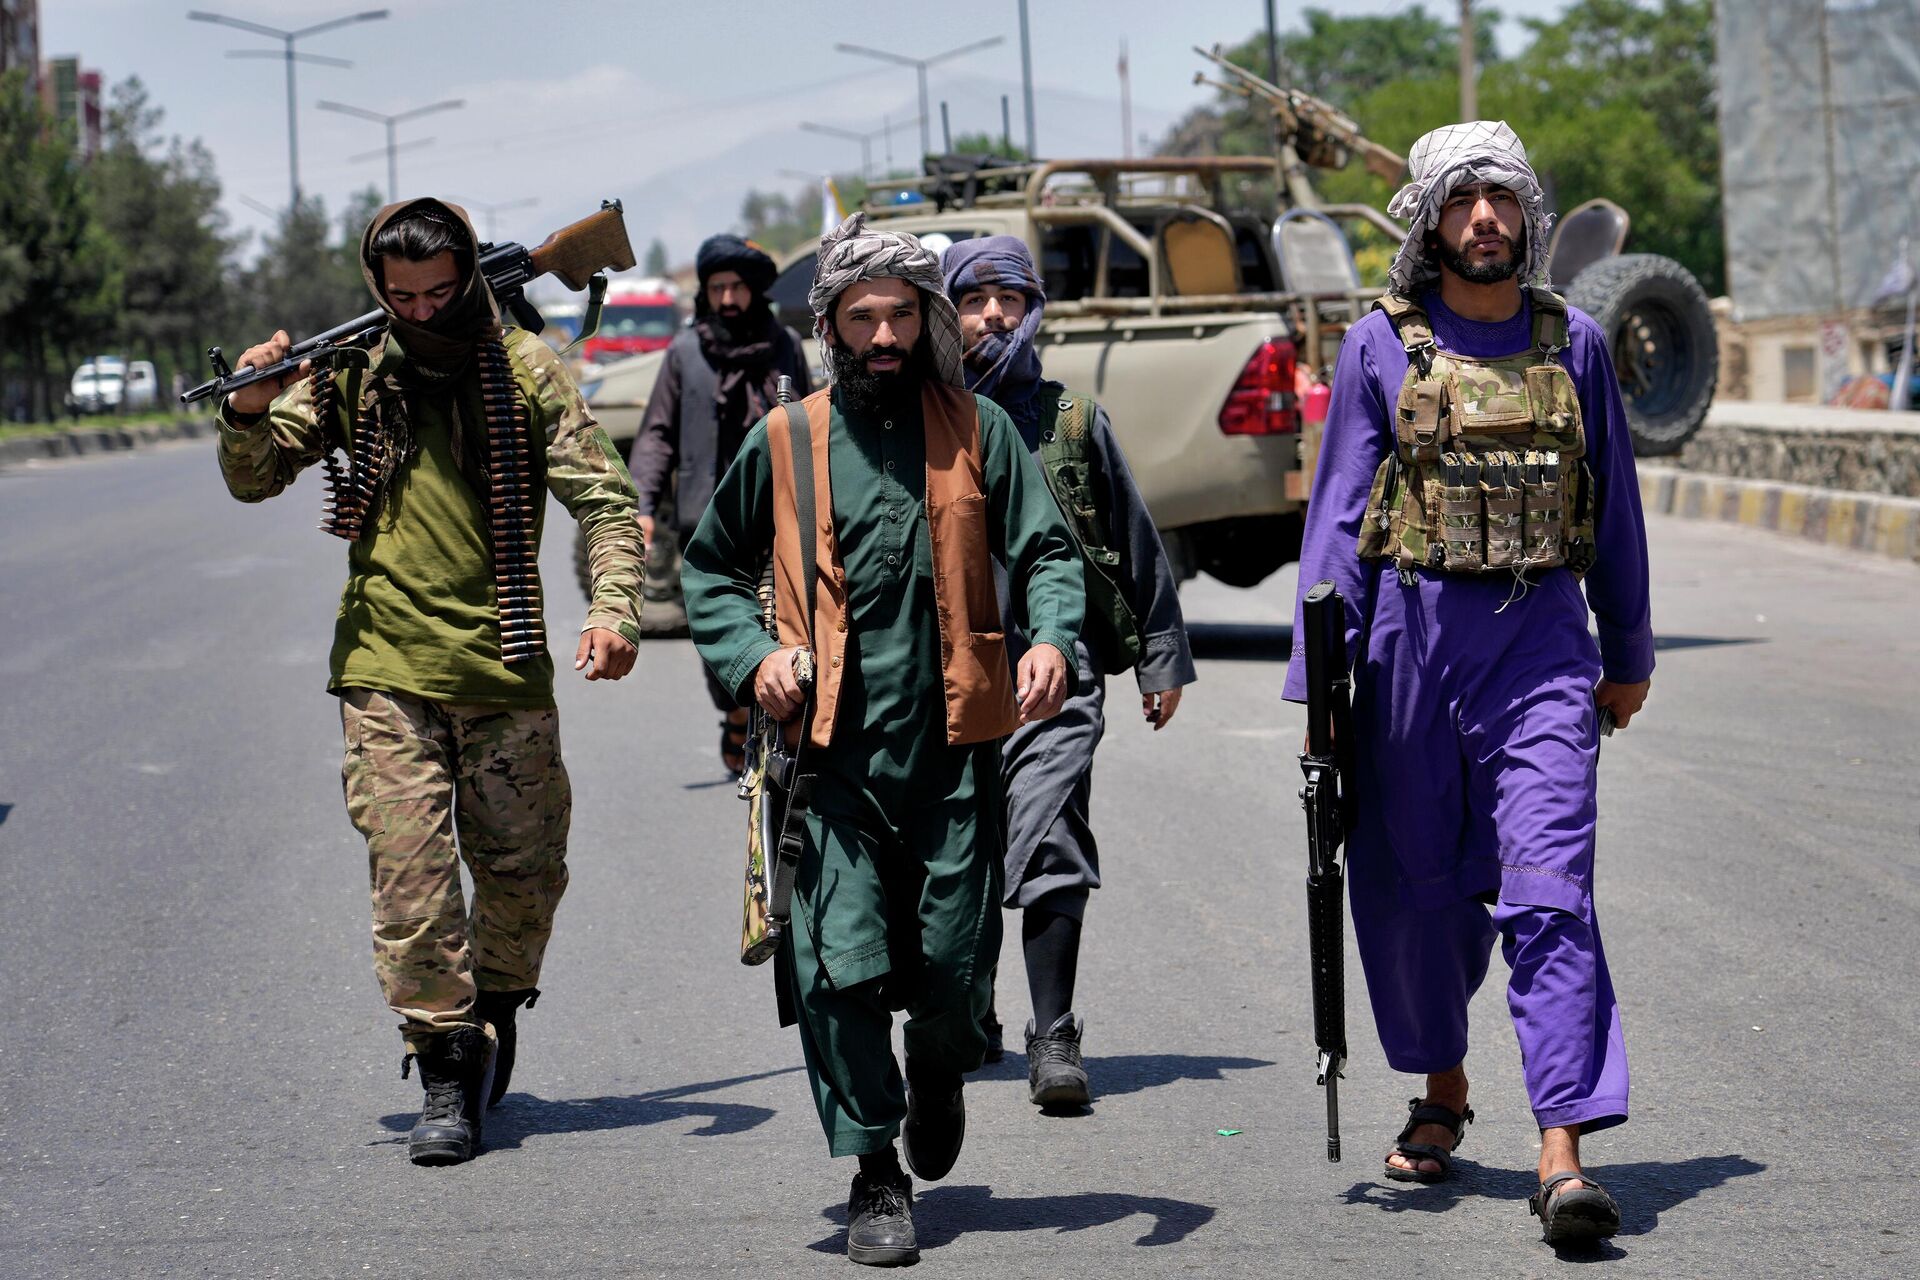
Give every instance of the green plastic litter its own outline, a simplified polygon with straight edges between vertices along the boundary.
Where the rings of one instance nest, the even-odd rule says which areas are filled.
[[[1244,1132],[1239,1129],[1231,1129],[1223,1128],[1216,1130],[1217,1136],[1226,1137],[1236,1136]]]

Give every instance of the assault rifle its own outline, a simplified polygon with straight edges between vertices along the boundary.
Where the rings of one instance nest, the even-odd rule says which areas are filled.
[[[1332,581],[1320,581],[1307,594],[1303,608],[1308,718],[1306,751],[1299,757],[1306,781],[1301,793],[1308,829],[1307,911],[1318,1082],[1326,1088],[1329,1161],[1341,1159],[1337,1082],[1342,1077],[1347,1054],[1344,1008],[1343,874],[1340,851],[1353,822],[1352,760],[1353,750],[1344,604]]]
[[[636,262],[625,228],[621,202],[605,201],[598,212],[552,234],[532,251],[517,243],[480,244],[478,268],[493,296],[521,328],[537,334],[544,328],[544,319],[524,292],[528,283],[552,273],[572,290],[589,289],[588,317],[581,333],[590,334],[596,326],[606,284],[604,272],[630,269]],[[267,367],[232,369],[217,346],[207,351],[216,377],[182,394],[185,405],[227,394],[255,383],[285,376],[310,359],[316,368],[328,368],[343,351],[368,347],[386,330],[386,312],[375,310],[294,344],[284,359]]]

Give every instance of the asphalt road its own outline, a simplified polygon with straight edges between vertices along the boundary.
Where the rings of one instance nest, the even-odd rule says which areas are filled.
[[[363,852],[339,799],[337,711],[322,686],[343,551],[317,532],[318,481],[259,508],[228,500],[206,441],[145,453],[0,472],[0,1098],[0,1275],[137,1277],[842,1275],[848,1162],[829,1162],[805,1089],[796,1037],[776,1027],[769,973],[736,963],[743,809],[717,775],[713,721],[686,642],[649,642],[634,676],[617,687],[563,679],[563,730],[576,791],[573,877],[509,1102],[492,1116],[487,1153],[456,1169],[412,1168],[402,1142],[419,1097],[370,974]],[[1625,1205],[1625,1230],[1607,1249],[1556,1257],[1523,1209],[1537,1150],[1498,980],[1475,1002],[1474,1125],[1453,1184],[1429,1189],[1382,1182],[1376,1171],[1415,1082],[1386,1072],[1350,967],[1352,1065],[1344,1092],[1346,1163],[1325,1161],[1305,977],[1296,711],[1278,699],[1292,577],[1244,593],[1201,582],[1189,591],[1202,675],[1173,726],[1156,737],[1118,708],[1094,790],[1108,879],[1090,911],[1080,1001],[1097,1104],[1082,1118],[1042,1118],[1026,1102],[1019,1054],[969,1088],[969,1142],[956,1171],[917,1200],[925,1269],[1014,1276],[1527,1276],[1586,1262],[1644,1276],[1909,1276],[1920,1270],[1911,1192],[1920,1047],[1914,926],[1920,915],[1920,573],[1747,530],[1664,521],[1654,526],[1659,667],[1648,712],[1604,749],[1598,897],[1633,1058],[1633,1123],[1589,1140],[1586,1156]],[[546,557],[556,636],[579,625],[562,537]],[[1024,1021],[1024,985],[1002,982],[1002,1016]]]

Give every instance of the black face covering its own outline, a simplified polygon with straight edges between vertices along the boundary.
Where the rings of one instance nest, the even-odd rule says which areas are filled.
[[[476,343],[499,336],[498,312],[477,270],[478,240],[463,209],[428,197],[386,206],[376,215],[361,238],[362,274],[408,359],[435,374],[455,373],[467,364]],[[376,236],[390,224],[414,215],[424,215],[450,227],[464,244],[464,276],[454,296],[429,320],[421,324],[399,316],[386,297],[382,270],[371,249]]]

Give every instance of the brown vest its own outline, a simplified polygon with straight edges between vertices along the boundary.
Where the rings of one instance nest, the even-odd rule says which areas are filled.
[[[949,746],[1003,738],[1018,726],[1019,720],[994,583],[977,405],[974,395],[943,383],[927,382],[922,401],[927,463],[925,504],[931,546]],[[801,401],[810,422],[817,528],[811,531],[817,550],[813,647],[816,663],[816,701],[810,738],[814,746],[830,746],[846,654],[847,598],[845,570],[834,532],[829,459],[830,391],[823,388]],[[784,411],[776,410],[768,420],[774,499],[775,611],[782,643],[803,642],[804,590],[792,461],[792,441]]]

